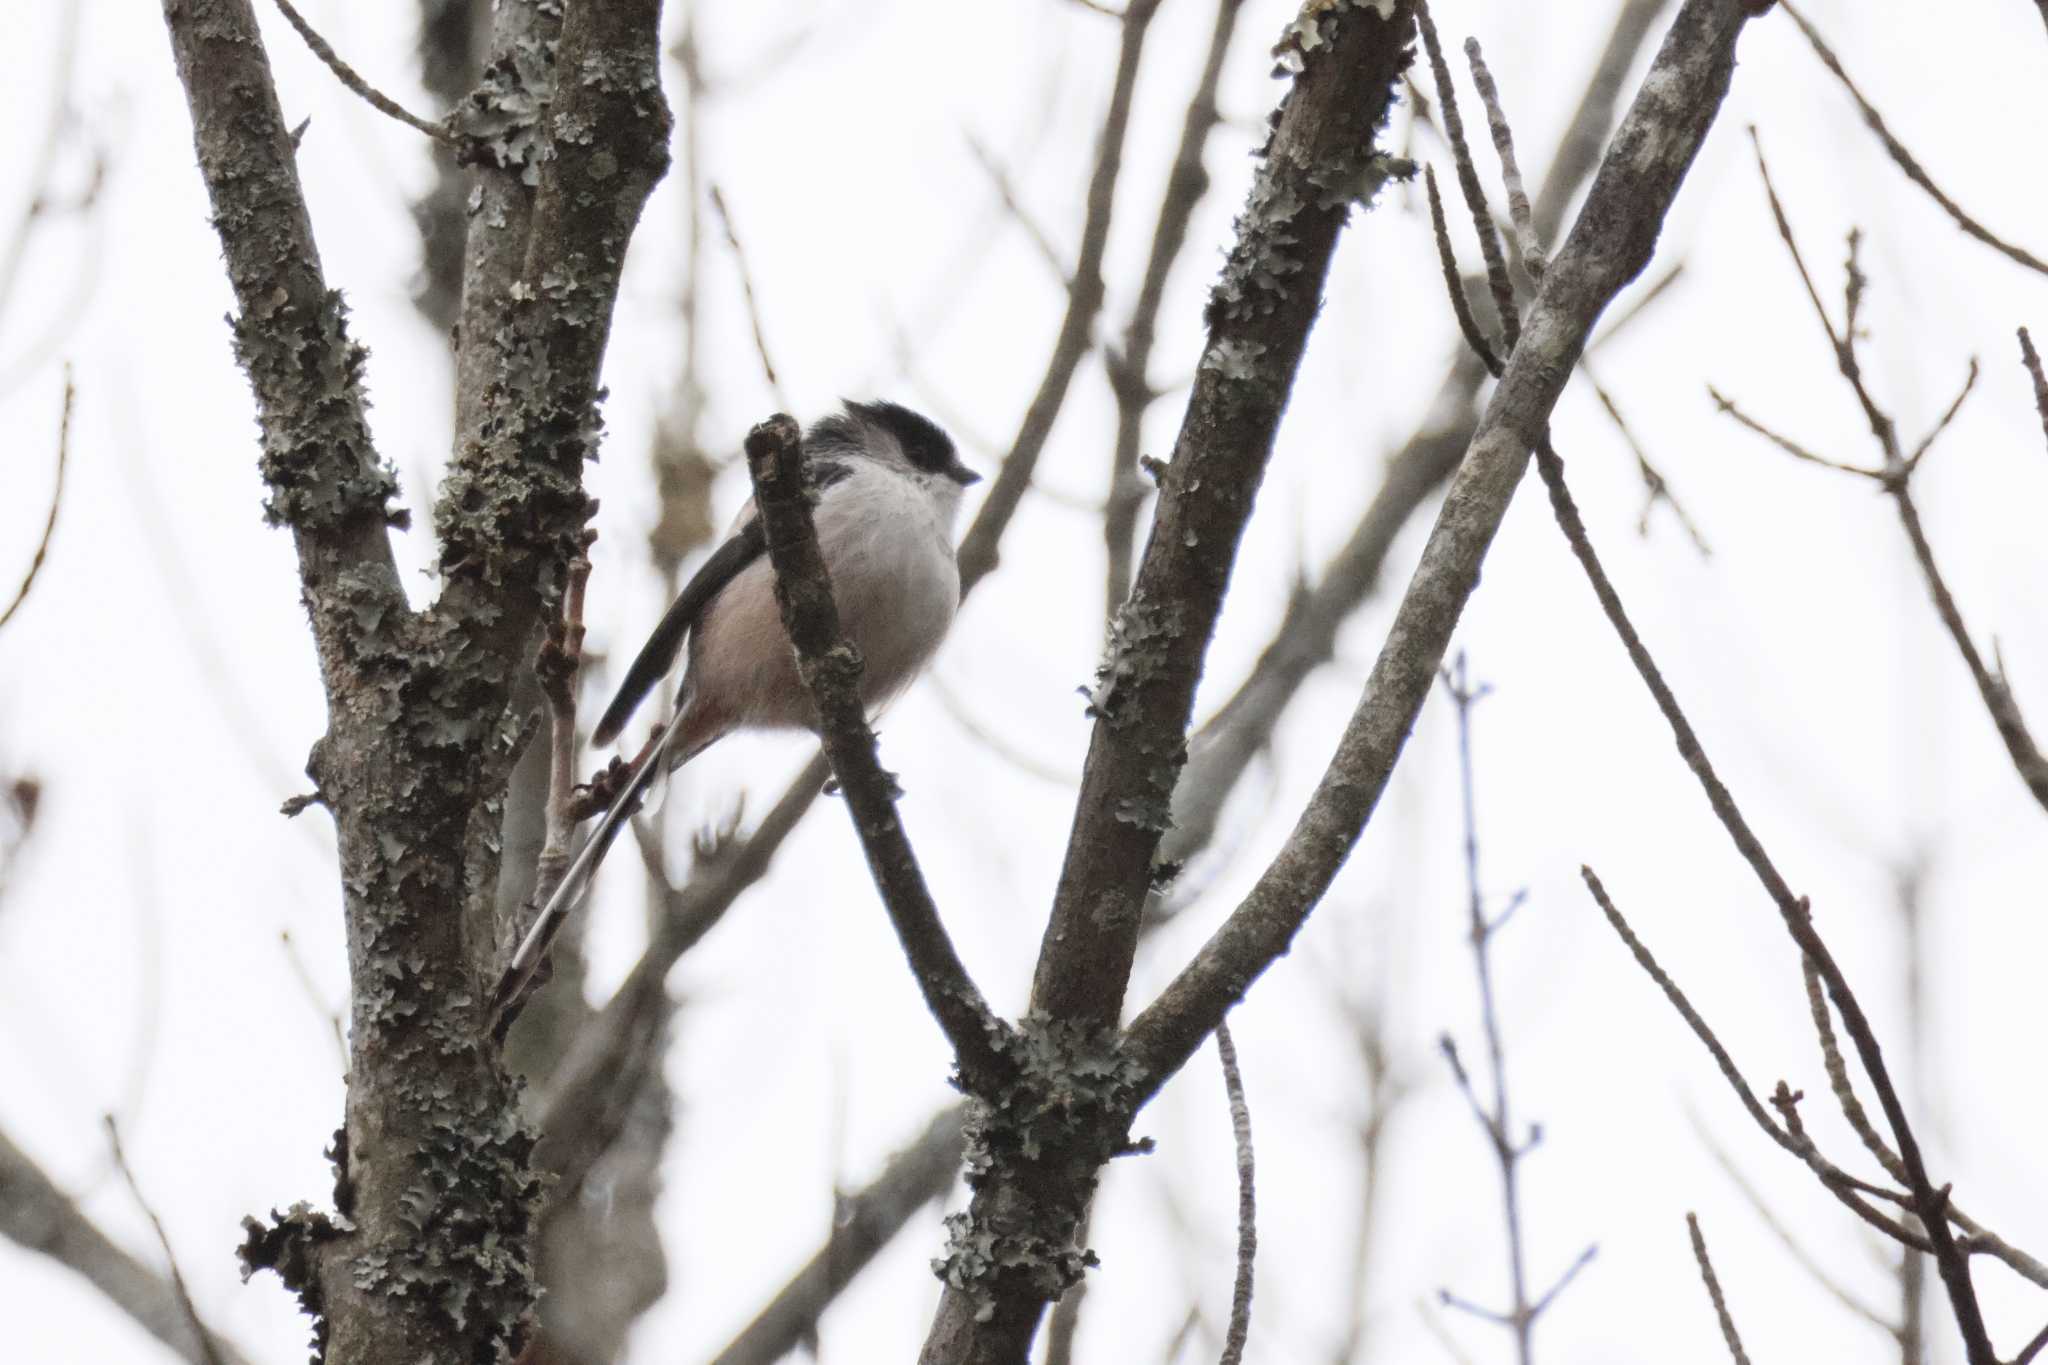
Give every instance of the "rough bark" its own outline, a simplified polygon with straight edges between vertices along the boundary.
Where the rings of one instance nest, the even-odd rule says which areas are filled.
[[[1073,1241],[1102,1164],[1124,1149],[1132,1106],[1128,1073],[1113,1038],[1154,856],[1181,763],[1193,693],[1230,570],[1321,295],[1331,253],[1352,205],[1382,174],[1372,143],[1407,58],[1413,16],[1403,3],[1336,6],[1305,12],[1282,39],[1281,60],[1296,76],[1278,113],[1209,314],[1210,337],[1162,493],[1161,507],[1130,597],[1119,613],[1093,705],[1098,717],[1068,856],[1035,977],[1032,1013],[1006,1047],[1017,1076],[994,1093],[980,1092],[968,1130],[971,1207],[954,1218],[941,1274],[948,1286],[920,1359],[926,1363],[1023,1361],[1046,1305],[1077,1280],[1088,1261]]]
[[[1299,74],[1282,104],[1208,312],[1210,334],[1162,489],[1161,506],[1129,598],[1118,613],[1090,707],[1096,719],[1068,851],[1034,980],[1034,1009],[1097,1030],[1117,1025],[1139,917],[1181,768],[1193,697],[1233,564],[1315,316],[1337,239],[1354,201],[1383,175],[1372,144],[1409,56],[1410,9],[1401,3],[1384,19],[1376,6],[1336,6],[1296,21],[1303,38],[1282,50],[1299,63]]]
[[[574,6],[561,33],[561,59],[576,76],[540,134],[529,76],[547,66],[540,5],[506,4],[498,37],[519,95],[507,115],[488,80],[479,104],[503,115],[495,124],[464,111],[468,153],[524,186],[537,165],[531,232],[520,236],[517,274],[501,252],[476,272],[478,313],[500,325],[466,332],[458,372],[471,403],[439,514],[446,588],[434,607],[414,612],[398,584],[387,534],[396,481],[375,456],[363,419],[362,352],[347,336],[344,305],[324,280],[260,35],[248,0],[165,0],[164,9],[236,302],[235,347],[256,396],[271,517],[293,531],[328,702],[328,727],[308,766],[336,823],[352,988],[350,1081],[345,1124],[334,1145],[336,1218],[301,1204],[267,1224],[247,1220],[246,1263],[278,1270],[315,1318],[316,1349],[337,1361],[494,1361],[516,1342],[533,1295],[530,1244],[536,1184],[510,1081],[481,1031],[479,977],[494,969],[496,935],[481,907],[493,904],[503,792],[519,729],[506,702],[588,511],[579,473],[596,440],[597,377],[624,248],[645,197],[665,165],[667,118],[656,79],[657,2]],[[483,309],[492,289],[510,304]]]

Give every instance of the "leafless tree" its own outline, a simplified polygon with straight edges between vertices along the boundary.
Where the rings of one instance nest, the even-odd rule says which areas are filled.
[[[319,1360],[516,1360],[601,1365],[670,1287],[654,1216],[662,1161],[685,1108],[662,1070],[686,1016],[665,986],[670,971],[765,873],[830,776],[963,1098],[922,1124],[866,1188],[843,1195],[828,1238],[717,1358],[765,1363],[816,1342],[820,1316],[918,1211],[966,1187],[932,1253],[943,1289],[920,1356],[929,1365],[1075,1357],[1082,1287],[1094,1261],[1088,1233],[1104,1171],[1150,1146],[1135,1125],[1213,1033],[1227,1077],[1240,1206],[1233,1284],[1196,1303],[1170,1352],[1215,1324],[1217,1348],[1234,1362],[1259,1341],[1252,1143],[1257,1078],[1245,1076],[1224,1020],[1295,942],[1374,815],[1532,456],[1569,549],[1716,815],[1795,942],[1831,1094],[1883,1177],[1866,1180],[1808,1135],[1792,1087],[1763,1098],[1589,868],[1584,881],[1621,940],[1713,1056],[1744,1110],[1853,1214],[1900,1246],[1901,1318],[1878,1320],[1911,1362],[1924,1338],[1919,1269],[1931,1258],[1969,1365],[2033,1358],[2048,1334],[2004,1358],[1992,1346],[1972,1265],[1987,1255],[2047,1288],[2048,1269],[1965,1213],[1848,971],[1708,758],[1566,487],[1552,428],[1566,387],[1583,376],[1624,437],[1642,482],[1642,528],[1664,502],[1701,549],[1707,541],[1585,360],[1616,295],[1649,269],[1689,169],[1715,129],[1748,24],[1777,7],[1913,185],[1985,248],[2030,271],[2041,262],[1980,224],[1912,157],[1817,31],[1772,0],[1625,0],[1555,158],[1532,194],[1523,182],[1505,98],[1474,43],[1465,52],[1499,167],[1505,217],[1496,216],[1425,0],[1311,0],[1271,49],[1281,85],[1204,314],[1192,381],[1163,383],[1153,354],[1209,179],[1243,0],[1213,0],[1200,59],[1177,73],[1187,103],[1127,312],[1110,315],[1112,227],[1136,219],[1123,175],[1140,76],[1162,0],[1084,6],[1116,50],[1071,254],[987,153],[989,212],[1031,235],[1065,294],[1032,392],[959,551],[963,595],[1004,562],[1004,547],[1077,380],[1098,352],[1116,406],[1099,518],[1107,640],[1087,705],[1093,727],[1026,1009],[1005,1018],[967,970],[859,700],[803,488],[801,429],[786,415],[761,413],[744,446],[821,752],[752,826],[712,830],[686,875],[657,822],[635,829],[647,880],[646,948],[600,1004],[572,931],[518,1028],[494,1037],[490,986],[536,895],[559,877],[589,802],[577,730],[593,506],[583,476],[602,443],[601,379],[628,253],[654,186],[679,162],[685,250],[676,324],[685,347],[647,458],[661,503],[648,549],[669,590],[711,532],[699,312],[703,276],[728,271],[742,288],[757,355],[778,391],[742,203],[729,203],[705,170],[705,111],[724,88],[694,5],[659,0],[421,0],[425,116],[386,96],[285,0],[274,1],[336,79],[412,130],[433,158],[418,205],[419,315],[451,339],[453,442],[432,506],[437,581],[429,603],[401,584],[390,532],[408,524],[392,464],[370,434],[369,393],[342,294],[324,268],[253,0],[163,0],[176,67],[235,305],[233,343],[260,425],[266,516],[290,533],[328,722],[306,768],[338,839],[335,872],[348,931],[347,1100],[329,1154],[332,1194],[245,1221],[245,1268],[275,1271],[306,1310]],[[1467,343],[1337,554],[1302,581],[1244,680],[1199,724],[1195,698],[1345,229],[1432,161],[1424,180],[1451,309]],[[1223,918],[1150,998],[1134,998],[1133,969],[1152,931],[1172,923],[1204,889],[1189,867],[1227,843],[1228,809],[1313,673],[1395,565],[1395,537],[1441,497],[1371,663],[1291,833]],[[1860,366],[1865,281],[1853,235],[1838,320],[1798,254],[1795,213],[1770,189],[1770,207],[1837,367],[1878,451],[1863,465],[1783,433],[1717,391],[1721,409],[1806,463],[1841,469],[1891,498],[1930,597],[2024,788],[2048,807],[2048,769],[2000,660],[1987,659],[1936,562],[1911,481],[1967,399],[1977,363],[1951,404],[1911,443]],[[0,1230],[82,1272],[186,1360],[242,1358],[202,1320],[163,1238],[163,1272],[113,1247],[71,1198],[0,1135]],[[1488,1044],[1485,1076],[1453,1067],[1499,1161],[1513,1302],[1495,1315],[1534,1359],[1530,1332],[1589,1257],[1532,1293],[1526,1274],[1511,1113],[1465,763],[1470,922]],[[1370,1190],[1395,1090],[1374,1007],[1347,995],[1373,1091],[1365,1141]],[[1729,1352],[1748,1359],[1697,1220],[1689,1235]],[[1468,278],[1434,171],[1455,177],[1484,268]],[[1368,1207],[1342,1358],[1365,1340]],[[1148,412],[1184,402],[1170,450],[1145,452]],[[15,603],[27,598],[59,525],[60,492]],[[2024,363],[2048,424],[2048,381],[2022,328]],[[1395,106],[1410,94],[1410,144],[1387,139]],[[1409,85],[1419,42],[1434,98]]]

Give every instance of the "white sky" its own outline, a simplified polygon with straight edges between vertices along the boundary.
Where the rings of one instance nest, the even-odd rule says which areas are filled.
[[[238,1281],[237,1221],[299,1199],[326,1201],[321,1153],[342,1112],[324,1012],[346,995],[329,825],[274,816],[322,725],[288,537],[260,524],[254,427],[189,129],[154,6],[87,0],[78,98],[115,169],[90,232],[53,230],[36,243],[0,338],[0,576],[26,559],[46,507],[61,381],[56,361],[16,362],[90,280],[90,302],[56,354],[75,367],[71,485],[36,596],[0,638],[0,766],[44,781],[40,823],[0,907],[0,1123],[129,1248],[160,1256],[104,1154],[100,1116],[112,1111],[207,1319],[257,1360],[301,1358],[306,1326],[273,1277]],[[1732,96],[1672,215],[1654,268],[1684,259],[1686,277],[1599,360],[1638,434],[1714,547],[1703,563],[1662,510],[1634,535],[1640,484],[1589,392],[1574,388],[1557,415],[1587,520],[1640,624],[1739,798],[1827,933],[1910,1076],[1888,867],[1930,857],[1926,1065],[1913,1078],[1937,1177],[2014,1243],[2048,1252],[2048,1180],[2040,1172],[2044,826],[2001,750],[1907,557],[1891,506],[1862,485],[1782,458],[1712,413],[1707,383],[1841,459],[1872,457],[1771,226],[1742,128],[1755,123],[1810,260],[1838,296],[1843,232],[1867,232],[1865,353],[1877,391],[1915,438],[1942,411],[1972,356],[1979,388],[1915,487],[1950,582],[1983,644],[1996,635],[2023,704],[2048,731],[2040,511],[2048,459],[2011,334],[2048,326],[2048,284],[1966,239],[1901,178],[1782,15],[1751,25]],[[1531,899],[1498,943],[1496,970],[1519,1114],[1543,1122],[1542,1149],[1523,1168],[1532,1280],[1545,1285],[1589,1240],[1601,1256],[1543,1321],[1544,1360],[1723,1359],[1681,1220],[1697,1208],[1757,1360],[1881,1358],[1890,1350],[1787,1259],[1705,1152],[1696,1114],[1831,1268],[1888,1309],[1891,1291],[1868,1238],[1752,1128],[1672,1012],[1632,967],[1577,883],[1590,862],[1763,1090],[1780,1075],[1835,1155],[1859,1171],[1853,1140],[1825,1119],[1795,959],[1609,636],[1539,497],[1525,488],[1458,635],[1495,688],[1479,715],[1480,819],[1488,881]],[[707,173],[724,188],[744,237],[784,384],[801,415],[842,395],[890,394],[952,420],[969,460],[988,470],[1036,385],[1061,300],[1025,237],[998,218],[966,135],[1011,166],[1024,202],[1070,254],[1115,43],[1112,23],[1060,1],[707,4],[709,69],[732,84],[706,115]],[[1368,1288],[1372,1336],[1362,1360],[1444,1360],[1416,1301],[1440,1287],[1504,1302],[1494,1169],[1439,1060],[1434,1038],[1480,1054],[1462,938],[1454,734],[1432,699],[1377,820],[1297,948],[1236,1015],[1261,1176],[1252,1358],[1321,1359],[1342,1329],[1360,1180],[1358,1071],[1335,1029],[1340,991],[1384,1000],[1398,1071],[1415,1089],[1391,1122]],[[947,1097],[938,1031],[924,1015],[834,802],[785,847],[773,876],[677,969],[681,1111],[661,1213],[674,1289],[639,1326],[633,1360],[688,1362],[715,1350],[826,1231],[834,1184],[857,1186]],[[1319,565],[1347,531],[1457,345],[1417,197],[1395,192],[1348,231],[1246,549],[1202,700],[1213,707],[1249,666],[1283,604],[1295,567]],[[265,11],[287,119],[311,117],[300,161],[328,274],[369,347],[373,427],[424,527],[424,489],[448,446],[446,353],[407,299],[417,240],[406,206],[427,180],[419,138],[345,93]],[[2048,252],[2040,80],[2048,44],[2033,6],[2011,0],[1947,9],[1810,1],[1853,74],[1961,203],[2011,239]],[[970,739],[921,686],[888,717],[887,763],[904,775],[906,819],[968,965],[1001,1009],[1020,1008],[1070,813],[1070,795]],[[1153,1360],[1197,1297],[1219,1326],[1227,1310],[1235,1196],[1227,1118],[1212,1050],[1139,1123],[1161,1150],[1111,1171],[1097,1220],[1083,1360]],[[1077,772],[1088,735],[1076,689],[1094,665],[1101,615],[1098,523],[1057,499],[1031,498],[1007,540],[1004,568],[965,611],[935,671],[981,722],[1055,769]],[[678,353],[674,292],[685,205],[672,178],[642,223],[606,371],[609,427],[590,624],[599,644],[629,650],[661,606],[642,549],[653,512],[645,450]],[[1265,786],[1242,804],[1235,856],[1200,907],[1146,950],[1132,1000],[1148,999],[1282,839],[1350,709],[1389,608],[1364,612],[1289,714]],[[1446,38],[1484,41],[1528,166],[1542,168],[1603,36],[1610,2],[1440,5]],[[1162,322],[1154,378],[1181,384],[1202,342],[1198,313],[1274,99],[1264,50],[1289,14],[1281,0],[1246,5],[1211,148],[1216,188],[1193,228]],[[1120,331],[1212,6],[1168,0],[1148,46],[1110,252],[1104,327]],[[0,1244],[11,1358],[37,1362],[169,1359],[67,1270]],[[824,1352],[838,1361],[909,1359],[939,1287],[923,1266],[941,1245],[935,1212],[897,1242],[826,1318]],[[728,259],[713,239],[702,344],[712,386],[706,434],[716,449],[770,409]],[[691,770],[667,814],[684,823],[780,792],[804,748],[795,740],[734,741]],[[410,5],[312,0],[307,15],[360,69],[415,108]],[[1099,359],[1085,365],[1041,467],[1041,485],[1098,497],[1113,425]],[[4,124],[17,131],[0,164],[22,168],[41,134],[60,6],[16,4]],[[637,953],[634,875],[608,869],[592,951],[603,984]],[[1995,1335],[2008,1352],[2048,1318],[2042,1295],[1986,1262],[1978,1277]],[[1505,1335],[1467,1319],[1449,1325],[1474,1361],[1507,1359]],[[317,1008],[288,968],[280,932],[298,943],[321,995]],[[1146,430],[1164,453],[1183,393],[1158,404]],[[0,222],[14,222],[26,170],[0,176]],[[400,540],[409,566],[433,557],[422,530]],[[899,323],[919,354],[907,378],[893,351]],[[1421,541],[1411,528],[1392,566],[1403,578]]]

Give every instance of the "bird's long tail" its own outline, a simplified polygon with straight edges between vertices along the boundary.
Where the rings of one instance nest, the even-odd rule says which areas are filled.
[[[648,747],[626,783],[581,848],[513,954],[494,991],[490,1007],[493,1035],[502,1038],[514,1019],[558,932],[586,895],[597,868],[622,829],[626,826],[655,777],[667,772],[672,744],[684,728],[684,710],[679,709]]]

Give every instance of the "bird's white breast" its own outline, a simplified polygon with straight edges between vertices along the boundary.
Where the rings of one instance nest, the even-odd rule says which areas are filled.
[[[959,601],[959,581],[950,537],[960,489],[953,481],[863,459],[851,461],[851,472],[822,491],[813,515],[819,546],[830,576],[842,629],[864,658],[862,694],[871,711],[892,699],[928,661],[948,629]],[[741,572],[713,602],[692,637],[689,687],[692,703],[716,707],[727,725],[804,726],[813,719],[773,597],[773,568],[764,556]]]

